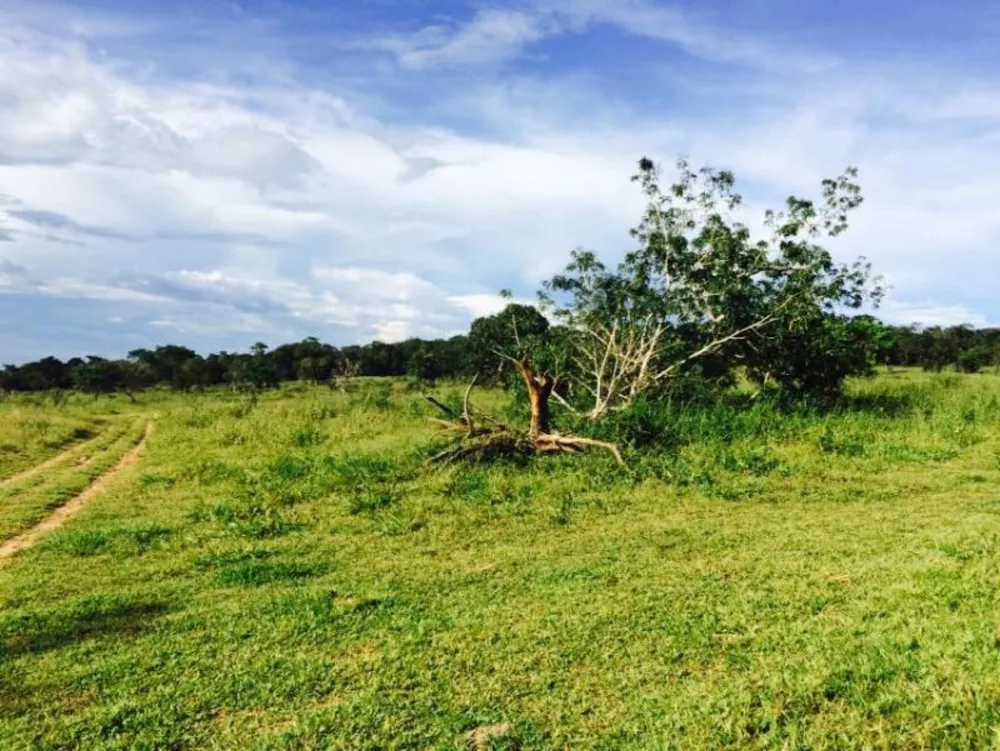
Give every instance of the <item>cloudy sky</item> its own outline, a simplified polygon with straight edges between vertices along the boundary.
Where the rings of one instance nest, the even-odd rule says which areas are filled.
[[[174,341],[203,351],[279,343],[312,334],[336,344],[462,333],[473,316],[495,311],[500,288],[531,299],[541,279],[561,268],[572,248],[584,245],[612,262],[631,247],[627,231],[639,216],[642,201],[628,179],[640,155],[670,163],[679,155],[735,171],[750,206],[772,205],[790,192],[811,196],[820,180],[856,163],[867,202],[834,250],[844,259],[866,254],[893,287],[881,316],[895,322],[1000,324],[1000,209],[1000,6],[988,0],[846,0],[824,4],[787,0],[476,0],[74,0],[0,0],[0,362],[16,362],[45,355],[122,354],[132,348]]]

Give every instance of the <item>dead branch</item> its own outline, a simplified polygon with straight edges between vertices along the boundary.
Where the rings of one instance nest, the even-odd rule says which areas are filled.
[[[473,419],[470,398],[471,392],[478,378],[478,373],[472,380],[466,389],[463,400],[463,411],[460,417],[452,409],[431,395],[425,393],[424,398],[448,416],[451,420],[443,420],[439,418],[430,418],[430,420],[440,428],[447,431],[463,432],[467,438],[472,437],[476,431]]]
[[[428,460],[429,464],[450,463],[456,461],[482,461],[501,456],[527,456],[545,453],[578,453],[588,448],[598,448],[610,451],[620,466],[626,466],[618,447],[613,444],[573,435],[563,435],[549,431],[548,423],[548,401],[555,381],[546,373],[536,374],[526,362],[510,358],[517,366],[528,389],[531,408],[531,421],[528,431],[513,429],[496,419],[483,413],[477,413],[479,425],[474,424],[472,416],[471,394],[476,378],[466,389],[463,404],[463,415],[457,419],[453,410],[428,395],[427,400],[436,405],[452,419],[431,418],[431,422],[444,432],[457,436],[457,440]]]
[[[560,451],[570,453],[575,453],[580,451],[582,447],[592,447],[605,449],[613,455],[620,466],[625,467],[626,465],[618,447],[612,443],[572,435],[566,436],[556,434],[540,435],[536,446],[538,451]]]
[[[425,399],[432,404],[437,407],[446,414],[452,418],[456,418],[454,411],[431,395],[425,395]]]
[[[430,422],[431,422],[443,430],[460,432],[464,433],[468,431],[463,423],[444,420],[437,418],[429,418]]]
[[[706,355],[714,353],[729,342],[743,338],[747,334],[756,331],[766,326],[775,320],[775,315],[768,315],[751,324],[707,344],[688,356],[674,363],[657,373],[655,379],[662,379],[684,365]]]
[[[643,393],[665,382],[685,366],[701,358],[717,353],[731,342],[748,340],[751,335],[760,335],[763,330],[779,319],[777,313],[795,300],[794,295],[787,298],[768,314],[746,325],[719,336],[685,356],[657,369],[657,358],[663,354],[663,339],[667,332],[666,325],[650,316],[628,322],[615,322],[611,324],[596,322],[582,327],[577,343],[578,355],[575,360],[582,375],[577,377],[577,383],[593,400],[591,408],[584,414],[587,419],[596,420],[609,412],[625,409]]]
[[[360,364],[353,360],[347,359],[341,365],[338,372],[336,371],[329,376],[328,387],[332,390],[337,387],[344,392],[353,390],[355,381],[361,374]]]
[[[474,431],[474,426],[471,414],[470,403],[470,394],[478,378],[478,374],[476,374],[468,386],[465,393],[463,401],[463,419],[467,427],[467,437],[471,437]]]
[[[563,398],[558,392],[553,389],[551,396],[562,406],[569,411],[574,414],[579,414],[579,410],[578,410],[572,405]]]

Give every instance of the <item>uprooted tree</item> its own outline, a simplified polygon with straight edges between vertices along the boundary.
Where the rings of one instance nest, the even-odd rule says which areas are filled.
[[[462,415],[458,415],[446,405],[431,397],[426,397],[450,418],[432,420],[442,429],[456,436],[457,442],[431,457],[430,463],[448,462],[459,459],[480,460],[499,455],[523,455],[543,453],[577,453],[588,448],[599,448],[610,452],[621,466],[625,464],[619,449],[615,444],[575,435],[563,435],[551,429],[548,402],[555,382],[547,372],[536,374],[526,362],[514,359],[515,364],[527,390],[531,413],[528,430],[513,428],[492,416],[473,412],[469,397],[475,382],[475,378],[466,391]]]
[[[461,415],[432,397],[427,397],[429,401],[443,411],[448,419],[434,419],[437,425],[457,438],[454,444],[432,457],[431,463],[461,459],[476,460],[498,455],[525,455],[541,453],[576,453],[592,447],[609,451],[620,465],[625,464],[617,445],[582,436],[561,434],[552,428],[549,402],[555,392],[556,380],[549,372],[565,361],[565,348],[559,345],[566,340],[557,329],[555,333],[536,310],[527,306],[511,303],[501,313],[473,323],[474,332],[480,322],[479,352],[484,354],[489,347],[489,357],[480,356],[489,363],[488,378],[504,372],[504,365],[509,365],[510,377],[521,387],[529,407],[530,417],[527,430],[512,427],[493,416],[473,411],[469,396],[479,377],[474,377],[466,391]]]
[[[639,398],[658,398],[679,380],[694,378],[716,384],[730,383],[734,368],[742,366],[749,377],[802,393],[830,396],[838,391],[845,377],[869,368],[879,338],[870,319],[850,319],[846,311],[879,302],[884,291],[863,258],[851,264],[838,264],[816,239],[837,236],[847,229],[848,215],[863,202],[853,168],[823,183],[821,202],[789,197],[783,210],[765,212],[766,239],[755,240],[748,226],[734,218],[743,205],[731,172],[706,168],[694,173],[683,159],[678,162],[678,179],[664,191],[658,166],[644,157],[633,180],[640,185],[648,204],[641,221],[631,234],[640,244],[614,268],[607,267],[592,251],[575,250],[564,272],[545,282],[539,296],[545,313],[558,324],[524,339],[517,330],[518,317],[511,314],[506,340],[497,342],[493,352],[514,364],[527,392],[532,417],[523,441],[536,452],[579,449],[595,443],[577,436],[560,436],[551,431],[549,402],[553,399],[579,419],[590,423],[632,406]],[[472,424],[467,399],[465,414],[453,427],[467,430],[457,449],[470,447],[473,436],[488,447],[489,432],[472,436],[467,427]],[[508,442],[510,428],[496,429]]]

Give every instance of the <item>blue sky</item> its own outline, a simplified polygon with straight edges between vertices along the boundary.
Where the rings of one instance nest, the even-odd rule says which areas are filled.
[[[194,0],[164,2],[0,0],[0,362],[82,354],[120,355],[135,347],[174,342],[206,350],[240,350],[259,340],[274,344],[313,334],[337,344],[461,333],[473,316],[496,311],[501,287],[529,300],[541,280],[561,268],[573,247],[590,247],[611,262],[631,247],[628,232],[643,208],[629,177],[636,159],[647,154],[669,165],[677,156],[734,170],[747,199],[748,222],[788,194],[813,195],[820,180],[856,163],[867,200],[850,230],[832,246],[839,258],[866,255],[893,287],[880,315],[893,322],[1000,324],[1000,257],[993,240],[1000,232],[1000,10],[986,2],[869,2],[807,3],[779,0],[668,3],[657,0],[526,0],[522,2]]]

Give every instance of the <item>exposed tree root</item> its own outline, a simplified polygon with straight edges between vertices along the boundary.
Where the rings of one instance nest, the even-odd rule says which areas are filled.
[[[570,435],[565,436],[557,434],[543,434],[538,436],[535,445],[536,451],[545,452],[579,453],[589,447],[600,448],[609,451],[614,457],[619,465],[626,466],[625,462],[617,445],[610,443],[588,438]]]
[[[455,435],[455,443],[431,457],[427,463],[449,463],[457,460],[476,462],[501,457],[521,457],[545,453],[579,453],[589,448],[608,450],[621,466],[626,466],[619,449],[615,444],[573,435],[562,435],[548,430],[548,399],[551,393],[551,380],[547,373],[537,377],[526,363],[517,360],[518,367],[528,388],[532,413],[531,428],[526,431],[513,428],[486,414],[478,413],[474,420],[470,397],[476,379],[467,387],[463,401],[463,413],[459,416],[450,408],[431,396],[425,398],[440,409],[449,419],[431,418],[432,422],[443,431]]]

